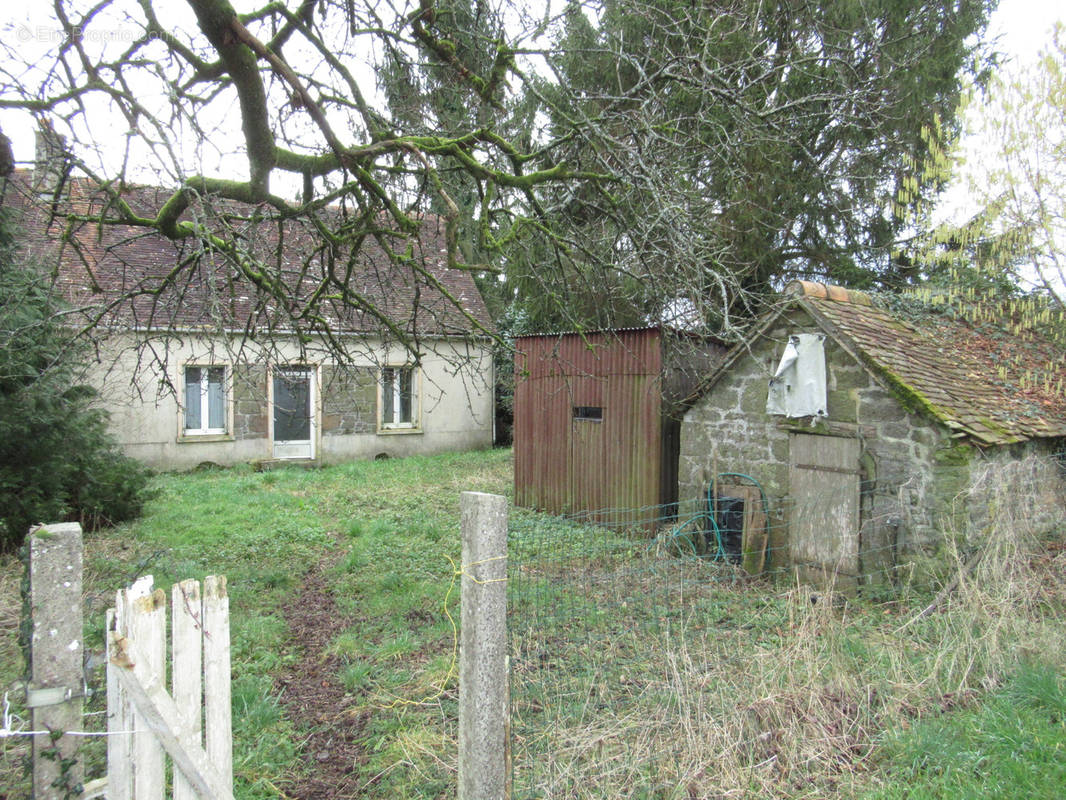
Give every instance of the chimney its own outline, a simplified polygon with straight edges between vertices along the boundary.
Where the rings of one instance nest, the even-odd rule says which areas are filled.
[[[64,137],[56,132],[50,122],[42,120],[35,135],[35,158],[32,182],[33,191],[43,198],[58,199],[69,171]]]

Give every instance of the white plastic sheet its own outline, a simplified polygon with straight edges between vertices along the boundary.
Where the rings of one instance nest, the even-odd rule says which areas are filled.
[[[827,417],[826,378],[824,347],[825,334],[795,334],[790,336],[777,369],[770,381],[766,410],[770,414],[777,414],[789,417]]]

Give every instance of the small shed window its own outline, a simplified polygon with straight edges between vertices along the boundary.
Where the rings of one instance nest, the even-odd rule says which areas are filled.
[[[573,409],[573,419],[581,421],[602,422],[603,418],[603,408],[595,406],[575,406]]]

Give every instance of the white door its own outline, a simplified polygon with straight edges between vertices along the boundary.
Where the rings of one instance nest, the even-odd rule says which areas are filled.
[[[273,374],[273,456],[279,459],[314,459],[315,421],[314,372],[306,368],[276,368]]]

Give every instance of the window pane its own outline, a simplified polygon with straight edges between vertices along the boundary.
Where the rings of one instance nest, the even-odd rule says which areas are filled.
[[[394,410],[395,380],[397,371],[391,368],[385,368],[382,373],[382,424],[391,424],[396,422]]]
[[[201,430],[201,370],[197,367],[187,367],[186,372],[185,411],[185,429],[190,430]]]
[[[399,422],[410,423],[413,421],[412,412],[412,377],[413,371],[410,369],[397,370],[400,383],[400,413]]]
[[[587,421],[602,422],[603,418],[603,411],[602,407],[584,406],[575,406],[573,409],[573,418],[576,420],[582,420]]]
[[[310,439],[310,377],[305,372],[278,372],[274,375],[274,441],[305,441]]]
[[[214,429],[225,429],[224,378],[224,368],[216,367],[208,369],[208,427]]]

